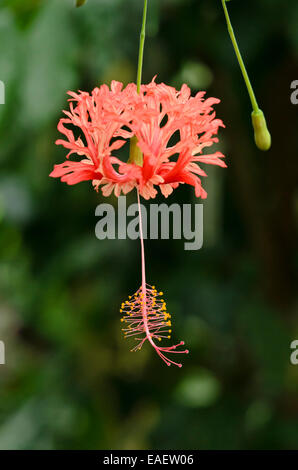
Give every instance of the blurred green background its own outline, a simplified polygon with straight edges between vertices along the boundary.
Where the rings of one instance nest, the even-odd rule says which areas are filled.
[[[120,331],[119,304],[140,286],[140,254],[138,241],[122,240],[98,241],[94,235],[96,206],[104,199],[86,183],[70,187],[48,177],[54,163],[63,162],[66,150],[55,146],[57,122],[66,106],[66,90],[89,89],[115,78],[126,83],[134,81],[142,7],[142,0],[89,0],[83,8],[75,9],[73,0],[1,0],[0,5],[0,79],[6,84],[6,104],[0,106],[0,338],[6,344],[6,365],[0,366],[0,449],[298,449],[298,366],[290,365],[290,342],[298,338],[297,295],[297,110],[290,102],[290,83],[298,77],[298,1],[257,0],[229,2],[229,9],[254,87],[272,133],[273,147],[267,154],[255,149],[250,121],[250,104],[226,29],[220,0],[150,0],[143,80],[148,83],[156,73],[158,80],[178,87],[186,81],[195,93],[199,88],[223,100],[216,110],[227,126],[220,133],[220,148],[227,156],[228,169],[210,168],[205,186],[210,196],[204,204],[204,247],[198,251],[184,251],[182,240],[146,241],[148,280],[163,290],[174,322],[174,340],[184,339],[191,352],[181,369],[166,367],[147,344],[138,354],[132,354]],[[195,202],[193,188],[180,187],[168,202]],[[128,202],[135,202],[135,194],[130,194]],[[108,200],[116,205],[114,196]]]

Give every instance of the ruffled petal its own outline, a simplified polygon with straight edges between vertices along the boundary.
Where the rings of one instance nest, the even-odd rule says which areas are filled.
[[[65,182],[69,185],[73,185],[83,181],[93,180],[102,176],[95,172],[93,165],[83,162],[65,161],[64,163],[55,165],[53,170],[49,176],[56,178],[61,178],[61,182]]]

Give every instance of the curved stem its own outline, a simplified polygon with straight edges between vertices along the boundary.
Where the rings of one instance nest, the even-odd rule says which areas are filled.
[[[254,111],[258,111],[259,109],[258,105],[252,86],[244,63],[238,46],[231,22],[226,4],[226,0],[222,0],[222,4],[224,11],[230,37],[233,45],[242,74],[249,94],[252,105]]]
[[[143,15],[141,31],[140,35],[139,52],[138,60],[137,81],[137,88],[138,94],[140,91],[142,76],[143,61],[144,51],[144,47],[146,32],[147,7],[148,1],[144,0]]]

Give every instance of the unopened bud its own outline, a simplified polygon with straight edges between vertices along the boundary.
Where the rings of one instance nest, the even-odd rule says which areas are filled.
[[[253,111],[252,114],[252,122],[254,130],[254,134],[255,142],[257,146],[260,150],[265,151],[269,150],[271,146],[271,136],[268,130],[265,117],[262,111],[260,109],[257,111]]]
[[[76,7],[80,7],[84,5],[87,1],[88,0],[76,0]]]
[[[143,155],[141,150],[137,144],[138,141],[137,140],[136,136],[133,136],[130,140],[130,155],[128,161],[128,163],[135,163],[136,165],[143,166]]]

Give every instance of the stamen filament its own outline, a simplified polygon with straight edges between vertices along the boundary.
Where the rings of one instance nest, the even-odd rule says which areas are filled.
[[[167,311],[166,303],[163,298],[163,292],[158,292],[156,288],[146,283],[145,256],[143,230],[140,199],[139,192],[137,194],[139,213],[139,221],[141,248],[142,282],[141,286],[133,296],[129,296],[129,300],[122,303],[120,311],[123,315],[121,321],[129,325],[122,329],[126,338],[134,337],[139,343],[131,350],[135,352],[141,349],[146,340],[148,340],[162,360],[169,366],[172,364],[182,368],[182,364],[175,362],[167,357],[165,354],[174,353],[183,353],[188,354],[189,350],[184,350],[180,351],[176,350],[179,346],[185,345],[183,341],[175,345],[164,347],[157,346],[156,341],[162,341],[162,339],[170,339],[171,327],[171,316]],[[143,333],[144,337],[140,337]]]

